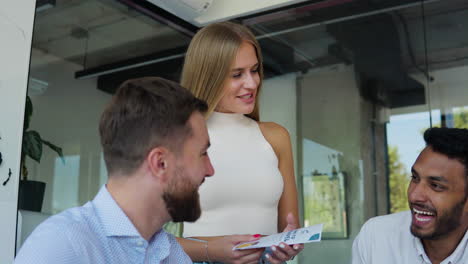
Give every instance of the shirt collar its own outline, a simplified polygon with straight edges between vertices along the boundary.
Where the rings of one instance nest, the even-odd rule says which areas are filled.
[[[458,263],[462,258],[464,254],[464,249],[465,251],[468,246],[468,232],[466,231],[465,230],[465,235],[456,248],[454,252],[443,261],[445,263]],[[430,259],[428,257],[425,252],[421,239],[417,238],[417,237],[413,236],[418,255],[422,257],[426,263],[431,263]]]
[[[416,237],[413,234],[413,239],[417,252],[418,256],[419,256],[423,259],[425,263],[431,263],[430,259],[428,257],[425,252],[424,247],[420,238]]]
[[[120,236],[141,237],[138,231],[127,216],[119,206],[108,191],[105,185],[103,185],[94,199],[92,203],[96,211],[98,217],[102,225],[107,236]]]
[[[152,238],[150,239],[149,244],[155,246],[158,251],[160,252],[161,258],[161,259],[165,259],[168,255],[169,256],[171,245],[168,234],[162,229],[161,230],[154,234]]]
[[[461,263],[464,253],[465,250],[467,250],[468,244],[468,233],[466,230],[463,238],[460,242],[455,250],[447,259],[451,263]]]

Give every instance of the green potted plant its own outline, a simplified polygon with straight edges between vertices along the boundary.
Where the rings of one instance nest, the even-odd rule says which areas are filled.
[[[45,183],[43,182],[28,180],[28,170],[25,162],[26,156],[39,163],[40,163],[43,151],[43,145],[47,146],[59,155],[64,163],[63,153],[61,148],[41,138],[40,134],[34,130],[28,130],[33,112],[33,108],[32,101],[28,95],[26,99],[25,113],[22,144],[21,163],[21,178],[19,190],[19,200],[18,205],[19,209],[41,212],[45,188]]]

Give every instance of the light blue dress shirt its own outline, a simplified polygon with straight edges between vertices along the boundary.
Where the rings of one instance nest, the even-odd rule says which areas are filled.
[[[24,243],[17,255],[14,263],[23,264],[29,263],[40,264],[50,264],[89,263],[96,264],[123,263],[127,264],[136,263],[140,264],[153,263],[169,264],[184,263],[193,263],[178,243],[173,235],[169,234],[162,230],[156,233],[149,242],[142,237],[132,223],[118,205],[104,185],[93,200],[80,207],[72,208],[49,218],[37,227]]]

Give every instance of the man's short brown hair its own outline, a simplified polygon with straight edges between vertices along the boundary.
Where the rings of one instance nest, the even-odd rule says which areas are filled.
[[[174,82],[156,77],[145,77],[126,81],[122,84],[103,113],[100,120],[99,129],[105,161],[109,175],[116,173],[128,174],[134,172],[142,163],[150,151],[154,148],[160,146],[166,147],[177,154],[181,149],[186,138],[191,135],[191,128],[187,121],[195,110],[205,114],[207,107],[206,103],[195,97],[186,89]]]

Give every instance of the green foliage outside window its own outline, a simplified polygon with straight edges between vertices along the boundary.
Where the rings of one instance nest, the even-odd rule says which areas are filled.
[[[454,127],[457,128],[467,128],[468,130],[468,107],[464,107],[454,111],[453,117],[454,119]]]
[[[409,182],[410,176],[406,168],[402,162],[401,162],[397,146],[389,146],[388,150],[390,179],[389,178],[390,198],[390,212],[393,213],[402,211],[409,210],[407,199],[407,189]]]
[[[390,212],[393,213],[402,211],[409,210],[407,199],[407,189],[409,182],[410,176],[411,176],[409,171],[404,165],[401,161],[397,146],[389,146],[388,150],[389,166],[389,177],[390,199]],[[468,107],[463,107],[458,109],[454,110],[453,116],[454,126],[456,128],[468,128]],[[435,124],[434,127],[440,127],[440,124]],[[424,133],[424,130],[420,132]]]

